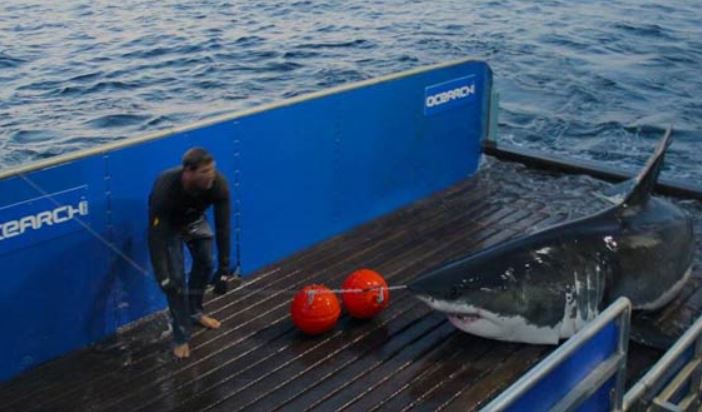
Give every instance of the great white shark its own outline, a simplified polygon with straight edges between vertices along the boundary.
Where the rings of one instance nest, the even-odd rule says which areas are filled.
[[[436,310],[446,313],[451,323],[460,330],[483,337],[507,341],[541,344],[555,344],[579,331],[608,305],[622,295],[627,297],[635,310],[656,310],[670,302],[681,289],[690,276],[694,252],[693,226],[691,219],[685,212],[666,200],[650,196],[663,162],[665,152],[671,142],[671,130],[668,130],[644,168],[634,179],[616,186],[613,205],[593,215],[559,224],[453,261],[434,269],[412,281],[408,287],[417,297]]]

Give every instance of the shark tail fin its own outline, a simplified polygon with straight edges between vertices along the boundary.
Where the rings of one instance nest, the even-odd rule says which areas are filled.
[[[658,178],[663,162],[665,152],[672,142],[672,128],[668,128],[653,154],[649,159],[643,169],[634,180],[635,183],[632,188],[622,201],[622,206],[626,207],[644,204],[649,198]]]

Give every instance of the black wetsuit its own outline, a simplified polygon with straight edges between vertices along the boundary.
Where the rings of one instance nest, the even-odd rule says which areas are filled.
[[[173,332],[176,343],[180,344],[189,341],[192,323],[202,315],[202,302],[204,290],[213,271],[212,246],[213,236],[203,212],[210,206],[214,204],[214,210],[219,269],[228,271],[230,251],[230,196],[226,180],[218,171],[211,188],[194,194],[186,192],[182,183],[182,167],[166,170],[156,179],[149,198],[149,247],[152,265],[158,282],[166,295],[173,320]],[[185,280],[183,250],[183,244],[187,245],[193,259],[193,264],[187,284]]]

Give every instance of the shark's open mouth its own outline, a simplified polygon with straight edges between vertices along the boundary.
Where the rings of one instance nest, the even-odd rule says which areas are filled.
[[[461,329],[463,329],[469,325],[480,320],[484,318],[477,313],[448,313],[447,316],[450,322]]]
[[[484,323],[485,319],[477,313],[448,313],[447,317],[450,323],[458,329],[464,331],[464,332],[475,333],[476,328],[480,328],[480,325],[489,325],[492,323]]]
[[[449,307],[451,306],[442,301],[426,295],[419,295],[420,300],[425,302],[434,309],[445,313],[453,325],[468,325],[472,323],[485,318],[485,316],[481,315],[480,310],[470,309],[464,311],[463,308]]]
[[[452,313],[447,316],[452,317],[457,319],[463,322],[469,322],[481,319],[482,317],[478,314],[477,313],[467,314],[456,313]]]

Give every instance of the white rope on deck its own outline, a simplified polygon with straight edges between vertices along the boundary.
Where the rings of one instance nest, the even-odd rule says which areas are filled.
[[[150,272],[126,254],[114,244],[94,230],[90,225],[75,215],[73,219],[85,230],[126,262],[142,275],[151,277]],[[338,293],[342,294],[351,293],[364,293],[376,290],[401,290],[407,288],[405,284],[385,287],[353,288],[342,288],[322,290],[307,290],[308,297],[311,301],[316,293]],[[290,288],[281,289],[267,288],[247,288],[245,283],[231,291],[236,291],[243,290],[250,294],[263,294],[267,295],[280,294],[296,294],[301,290],[298,288],[294,289]],[[66,206],[59,202],[50,194],[39,185],[23,173],[18,173],[19,177],[22,179],[39,193],[49,200],[57,207]],[[192,289],[188,289],[190,293],[201,292],[200,290]],[[383,294],[381,293],[378,299],[382,299]]]

